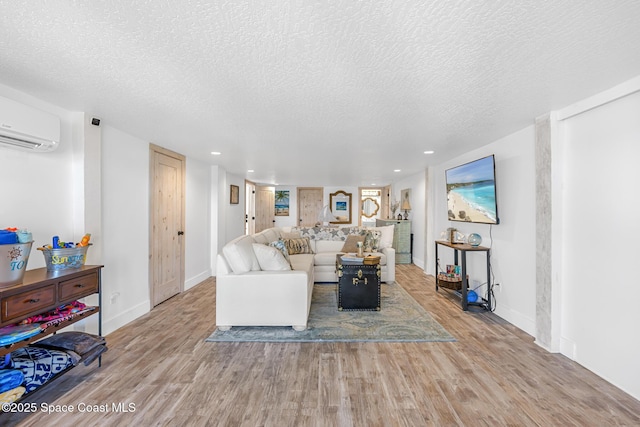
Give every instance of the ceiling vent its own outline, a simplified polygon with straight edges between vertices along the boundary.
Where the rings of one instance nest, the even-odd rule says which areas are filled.
[[[29,151],[43,152],[47,152],[55,150],[59,144],[60,138],[60,120],[57,116],[6,98],[0,97],[0,146]]]

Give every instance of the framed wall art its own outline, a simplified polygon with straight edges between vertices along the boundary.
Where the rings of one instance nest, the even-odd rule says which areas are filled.
[[[230,204],[239,204],[239,187],[236,185],[230,185]]]
[[[338,191],[334,193],[330,193],[330,206],[332,213],[336,219],[336,221],[331,221],[331,223],[336,224],[349,224],[352,222],[351,211],[351,206],[352,194],[342,191]]]
[[[290,194],[289,190],[275,190],[275,216],[289,216],[290,200]]]

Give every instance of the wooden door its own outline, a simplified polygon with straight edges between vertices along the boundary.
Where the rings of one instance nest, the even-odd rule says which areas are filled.
[[[298,208],[297,206],[298,218],[298,225],[312,227],[318,222],[318,216],[323,206],[323,195],[324,191],[322,187],[301,187],[297,189]]]
[[[255,232],[257,233],[263,230],[274,226],[275,216],[275,200],[274,187],[256,186],[255,203]]]
[[[382,188],[381,197],[381,207],[380,205],[381,213],[380,218],[387,219],[391,218],[390,207],[390,198],[391,186],[387,186]]]
[[[182,291],[184,286],[184,216],[185,207],[184,203],[185,179],[185,157],[181,155],[150,144],[150,177],[151,189],[150,232],[150,291],[152,307],[157,305]]]
[[[256,184],[250,181],[245,180],[245,235],[250,235],[255,234],[256,212],[255,200],[256,192]]]

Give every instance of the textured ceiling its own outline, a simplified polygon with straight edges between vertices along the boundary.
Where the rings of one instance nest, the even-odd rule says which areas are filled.
[[[336,0],[242,1],[35,1],[21,2],[0,0],[0,83],[74,111],[83,111],[101,118],[104,123],[193,158],[224,166],[228,171],[261,182],[298,185],[383,185],[529,126],[537,115],[566,106],[640,74],[640,2],[634,0],[428,1],[419,0],[377,1]],[[435,150],[435,155],[423,155],[424,150]],[[211,156],[210,151],[221,151],[222,156]]]

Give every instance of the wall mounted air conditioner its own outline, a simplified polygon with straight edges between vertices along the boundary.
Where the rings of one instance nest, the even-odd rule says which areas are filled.
[[[17,102],[6,98],[0,97],[0,147],[7,147],[30,151],[45,152],[55,150],[59,144],[60,138],[60,118],[52,114]]]

